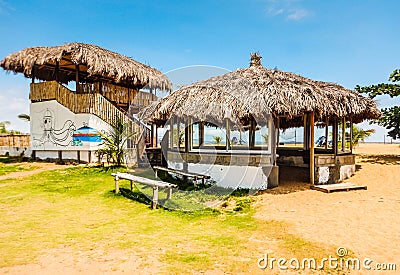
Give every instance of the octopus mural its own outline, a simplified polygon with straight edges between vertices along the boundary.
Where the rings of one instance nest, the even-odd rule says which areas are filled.
[[[76,129],[74,122],[70,120],[66,120],[62,128],[58,129],[55,128],[55,118],[54,114],[50,109],[46,109],[43,114],[43,117],[40,126],[43,130],[43,134],[38,138],[33,138],[34,144],[35,146],[39,146],[47,144],[51,144],[65,147],[73,144],[72,141],[72,137]]]

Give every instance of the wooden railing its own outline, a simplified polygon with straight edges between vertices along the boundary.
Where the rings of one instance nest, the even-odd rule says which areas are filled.
[[[136,90],[107,83],[96,82],[92,84],[79,84],[79,93],[85,93],[89,94],[99,93],[112,102],[130,105],[148,106],[153,101],[157,100],[157,97],[153,94]]]

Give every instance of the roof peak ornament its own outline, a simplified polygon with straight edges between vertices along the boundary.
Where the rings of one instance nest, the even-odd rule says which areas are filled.
[[[262,60],[262,58],[258,52],[253,52],[255,53],[250,53],[251,58],[250,63],[250,67],[262,67],[261,58]]]

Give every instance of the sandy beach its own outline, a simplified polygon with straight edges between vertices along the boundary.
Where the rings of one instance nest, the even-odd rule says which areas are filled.
[[[390,262],[400,264],[400,222],[399,216],[400,210],[400,149],[399,144],[362,144],[354,151],[357,155],[357,172],[353,177],[345,181],[368,186],[368,190],[362,190],[346,192],[327,193],[311,190],[300,191],[287,194],[264,194],[260,196],[256,205],[258,218],[268,220],[278,220],[287,222],[291,228],[293,232],[311,241],[333,245],[346,248],[362,259],[367,257],[376,262],[385,263]]]

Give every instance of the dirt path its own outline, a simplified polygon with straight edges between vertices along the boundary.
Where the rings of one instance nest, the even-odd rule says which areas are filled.
[[[70,166],[65,165],[59,165],[54,163],[34,162],[31,162],[27,163],[21,163],[21,164],[24,168],[28,169],[32,167],[36,167],[32,170],[13,172],[3,175],[0,176],[0,180],[11,179],[15,179],[29,176],[45,171],[59,169],[64,169]]]

